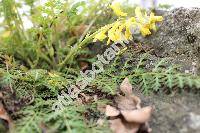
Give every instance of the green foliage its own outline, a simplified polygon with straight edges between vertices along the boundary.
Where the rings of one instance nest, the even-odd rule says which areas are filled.
[[[16,125],[16,129],[12,132],[24,133],[31,132],[38,133],[42,133],[43,131],[50,132],[65,132],[74,133],[78,132],[85,133],[90,132],[99,133],[103,131],[108,132],[110,131],[107,129],[106,123],[105,125],[101,127],[95,124],[90,123],[84,116],[84,113],[88,112],[87,111],[87,106],[82,104],[78,104],[75,102],[71,105],[67,106],[64,110],[57,112],[53,112],[51,109],[51,105],[52,105],[54,101],[52,100],[48,100],[36,99],[34,104],[23,109],[16,115],[21,116],[15,123]]]
[[[26,71],[13,70],[5,71],[2,68],[1,73],[1,87],[11,85],[13,90],[14,90],[18,99],[31,98],[31,100],[27,101],[24,106],[21,110],[12,114],[15,119],[14,124],[15,122],[15,127],[12,132],[24,133],[28,132],[33,133],[42,133],[44,130],[48,132],[73,132],[71,133],[78,132],[92,132],[99,133],[103,131],[105,132],[109,132],[108,128],[106,123],[102,126],[95,124],[100,117],[99,113],[96,109],[98,104],[105,104],[105,100],[98,100],[98,101],[86,104],[81,104],[75,101],[68,106],[62,111],[56,113],[51,109],[53,104],[53,103],[57,102],[57,97],[58,93],[62,90],[66,90],[69,84],[74,84],[79,75],[77,70],[68,69],[68,73],[66,74],[55,72],[48,72],[42,69],[33,69]],[[89,114],[88,119],[84,114]],[[94,116],[91,114],[95,114]]]
[[[68,132],[103,132],[101,131],[109,132],[106,124],[102,127],[97,126],[99,125],[94,124],[101,115],[97,114],[100,113],[96,110],[98,105],[105,104],[110,101],[105,101],[105,99],[100,100],[86,104],[79,104],[75,101],[64,109],[63,111],[58,113],[52,112],[51,107],[53,103],[57,101],[57,94],[62,90],[66,90],[68,84],[75,84],[75,82],[79,77],[77,70],[73,69],[74,70],[69,69],[67,74],[60,73],[51,71],[49,74],[46,70],[40,69],[34,69],[27,71],[9,70],[9,77],[7,71],[1,71],[1,75],[9,82],[4,82],[4,84],[11,84],[16,92],[18,97],[22,98],[26,96],[34,97],[34,101],[30,103],[31,105],[26,106],[21,110],[15,114],[18,118],[15,122],[16,124],[17,132],[21,133],[28,132],[36,132],[40,133],[43,130],[63,132],[67,131]],[[87,91],[91,93],[95,92],[97,88],[106,94],[111,94],[113,95],[117,93],[118,87],[119,85],[125,77],[129,78],[133,85],[141,87],[145,94],[151,91],[158,91],[165,87],[172,89],[176,87],[180,88],[184,88],[186,86],[193,88],[193,87],[200,88],[200,77],[182,73],[177,70],[179,68],[166,62],[168,59],[163,59],[159,61],[150,69],[144,68],[147,64],[149,56],[148,54],[144,54],[141,56],[136,52],[127,51],[122,55],[118,55],[114,61],[110,65],[105,67],[105,71],[97,76],[93,81],[84,91],[85,92]],[[84,114],[89,112],[91,118],[88,119]]]
[[[105,70],[102,74],[98,75],[96,79],[92,82],[92,85],[94,85],[98,87],[104,91],[110,94],[116,94],[117,88],[117,87],[122,81],[125,77],[128,77],[132,83],[139,87],[143,90],[143,92],[147,94],[151,91],[158,91],[163,89],[164,88],[169,88],[170,91],[175,88],[178,88],[183,89],[184,87],[195,88],[200,88],[200,77],[189,74],[183,73],[179,71],[180,65],[179,67],[173,64],[169,65],[170,64],[166,58],[160,60],[156,63],[150,68],[146,68],[146,65],[148,65],[148,60],[149,54],[147,53],[144,54],[140,57],[137,53],[129,51],[120,57],[118,56],[112,64],[111,66],[107,66]],[[124,59],[124,56],[126,56],[129,58]]]
[[[65,131],[74,132],[78,130],[83,130],[86,126],[84,122],[83,124],[83,118],[81,115],[81,114],[84,110],[84,106],[69,106],[64,110],[62,112],[58,112],[56,113],[51,111],[51,106],[53,103],[54,102],[50,100],[46,101],[41,99],[36,99],[35,102],[34,106],[30,106],[26,108],[25,108],[19,112],[18,111],[18,115],[22,115],[23,117],[17,121],[16,122],[17,132],[22,133],[33,132],[37,133],[41,133],[43,131],[41,130],[46,130],[55,132],[61,131],[61,132],[65,130]],[[46,127],[47,125],[47,129],[42,129],[45,128],[41,126],[43,125],[44,123]]]
[[[17,61],[20,64],[28,68],[38,68],[59,70],[59,71],[64,69],[64,66],[73,67],[77,67],[77,60],[73,59],[82,53],[81,52],[87,44],[89,44],[92,39],[92,36],[86,36],[87,33],[93,31],[92,27],[97,20],[96,15],[98,16],[102,14],[106,8],[108,0],[102,0],[98,2],[94,1],[89,1],[76,2],[70,1],[50,0],[43,5],[33,6],[36,5],[33,1],[25,1],[25,3],[31,7],[30,11],[28,13],[20,14],[18,10],[24,4],[11,0],[2,0],[1,2],[2,12],[4,19],[2,26],[4,30],[1,37],[0,46],[1,44],[0,52],[5,55],[13,56]],[[24,24],[22,21],[21,17],[27,17],[32,21],[33,27],[29,29],[24,29]]]
[[[70,84],[72,84],[75,80],[75,75],[71,75],[69,72],[67,75],[59,73],[52,72],[51,74],[49,71],[49,74],[46,70],[38,69],[33,69],[26,72],[22,71],[12,71],[12,69],[9,73],[7,72],[2,73],[2,80],[1,84],[5,86],[9,85],[13,86],[13,88],[16,92],[19,97],[27,96],[36,97],[40,97],[44,98],[55,97],[58,95],[59,91],[65,88]]]
[[[139,82],[145,93],[147,93],[152,90],[155,91],[157,91],[163,88],[167,87],[170,89],[177,88],[177,87],[182,89],[185,87],[196,88],[200,88],[200,77],[189,74],[182,73],[178,71],[178,67],[174,65],[168,65],[169,63],[167,60],[166,58],[162,59],[156,63],[153,69],[144,71],[142,66],[139,64],[138,63],[137,69],[135,69],[133,74],[129,76],[132,78],[139,78]],[[141,58],[140,63],[144,64],[144,59],[146,58]]]
[[[6,72],[2,69],[0,69],[0,80],[1,78],[0,84],[3,85],[8,85],[13,82],[13,75],[8,72]]]
[[[141,56],[141,52],[137,53],[134,48],[126,51],[122,55],[118,55],[112,63],[104,67],[105,71],[101,73],[82,91],[89,95],[101,95],[100,99],[83,104],[78,103],[76,99],[62,111],[54,113],[51,108],[57,100],[57,96],[62,90],[67,91],[69,85],[75,84],[81,77],[78,63],[81,61],[94,62],[95,59],[92,51],[86,47],[94,37],[96,29],[108,23],[111,23],[116,19],[108,5],[113,1],[109,0],[88,0],[77,2],[70,0],[62,2],[61,0],[48,0],[46,4],[42,5],[37,5],[34,0],[14,1],[16,0],[0,0],[0,16],[5,19],[0,25],[0,90],[5,87],[9,87],[16,95],[16,99],[22,100],[28,98],[32,99],[24,102],[21,110],[11,114],[14,119],[15,127],[13,131],[18,133],[67,132],[73,133],[80,132],[95,132],[93,133],[110,132],[106,119],[103,126],[96,125],[98,118],[105,119],[103,114],[97,111],[98,105],[104,105],[111,101],[105,96],[111,96],[116,94],[120,84],[125,77],[129,78],[133,85],[140,87],[146,93],[153,91],[159,91],[166,87],[170,89],[187,87],[194,88],[200,88],[200,77],[179,72],[177,66],[168,64],[165,59],[160,60],[152,68],[146,68],[148,61],[148,53]],[[31,20],[33,27],[29,29],[25,29],[21,17],[27,17]],[[124,3],[123,9],[132,17],[133,7]],[[18,11],[24,4],[30,6],[30,11],[22,14]]]

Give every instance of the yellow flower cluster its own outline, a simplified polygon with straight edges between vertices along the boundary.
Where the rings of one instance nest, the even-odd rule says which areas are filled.
[[[127,16],[127,13],[125,13],[122,11],[121,11],[120,7],[120,3],[114,3],[110,6],[114,12],[117,16]]]
[[[156,30],[156,22],[159,22],[163,20],[163,17],[161,16],[155,16],[154,13],[150,13],[149,17],[146,12],[144,13],[143,14],[140,8],[141,7],[136,7],[135,12],[135,17],[128,18],[124,18],[127,16],[127,13],[125,13],[120,9],[120,5],[119,3],[115,3],[110,6],[114,12],[119,18],[117,21],[111,24],[105,26],[98,30],[97,33],[94,38],[94,41],[98,41],[96,40],[102,41],[107,38],[108,38],[107,44],[110,44],[111,41],[115,42],[120,41],[128,40],[132,40],[132,36],[134,33],[132,32],[139,30],[142,35],[145,36],[151,34],[151,30]]]

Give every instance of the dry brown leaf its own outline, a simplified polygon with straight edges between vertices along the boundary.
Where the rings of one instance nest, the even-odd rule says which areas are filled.
[[[141,108],[141,102],[140,98],[134,95],[132,91],[132,85],[129,83],[128,78],[125,78],[121,85],[120,86],[120,90],[126,95],[124,96],[120,95],[116,96],[115,101],[117,108],[113,107],[109,105],[106,106],[106,114],[107,116],[111,116],[112,119],[113,120],[109,120],[111,130],[115,133],[137,133],[138,131],[139,130],[144,131],[148,133],[151,132],[151,128],[149,128],[149,126],[148,122],[151,116],[153,108],[149,106]],[[114,119],[112,116],[115,116]]]
[[[81,61],[79,64],[82,71],[84,71],[89,67],[89,63],[87,62]]]
[[[121,98],[120,96],[116,98],[119,98],[119,100],[117,100],[118,106],[121,106],[118,108],[123,109],[132,109],[139,108],[137,109],[141,108],[141,102],[140,98],[134,95],[133,93],[132,86],[129,81],[128,78],[125,78],[121,84],[120,86],[120,90],[125,94],[125,96],[123,99],[121,95]]]
[[[141,99],[138,97],[132,94],[133,95],[128,96],[132,98],[132,99],[136,104],[136,108],[139,109],[141,108]]]
[[[123,121],[119,118],[113,120],[109,120],[110,124],[110,126],[111,130],[115,133],[137,133],[138,129],[139,131],[140,124],[134,123],[128,123]]]
[[[10,129],[12,125],[12,120],[11,119],[8,115],[5,109],[4,108],[2,103],[0,101],[0,119],[2,119],[6,121],[7,121],[7,122],[9,126]]]
[[[120,89],[123,93],[127,95],[131,95],[132,93],[132,86],[129,81],[128,78],[125,78],[121,84],[120,87]]]
[[[126,133],[137,133],[140,127],[140,124],[136,123],[132,123],[126,122],[124,120],[124,122],[126,129]]]
[[[150,118],[151,116],[152,111],[152,107],[148,106],[140,109],[134,110],[122,110],[121,112],[124,117],[126,121],[130,122],[143,123],[147,122]]]
[[[119,117],[118,119],[110,120],[109,121],[111,130],[115,133],[126,133],[126,129],[123,123],[122,122],[122,121]]]
[[[120,113],[120,111],[116,109],[116,108],[109,105],[107,105],[106,108],[106,114],[105,112],[106,116],[115,117],[113,116],[118,116]]]
[[[126,97],[119,95],[119,96],[115,98],[116,104],[117,102],[117,107],[122,110],[129,110],[136,109],[136,105],[137,105],[136,101],[131,97]]]

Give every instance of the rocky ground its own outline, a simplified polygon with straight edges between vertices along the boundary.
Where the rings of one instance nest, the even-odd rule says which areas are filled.
[[[163,22],[159,25],[158,30],[157,32],[150,36],[142,39],[141,40],[143,43],[149,45],[153,47],[155,51],[155,55],[158,57],[171,57],[173,63],[180,64],[184,65],[183,66],[183,70],[188,72],[188,71],[193,73],[196,74],[200,73],[199,71],[200,51],[200,8],[194,8],[190,9],[184,8],[177,8],[163,14],[164,18]]]
[[[200,95],[198,94],[191,93],[187,92],[183,92],[179,94],[178,93],[167,95],[162,93],[158,94],[143,95],[142,93],[137,90],[134,90],[134,93],[139,96],[144,104],[145,105],[151,105],[155,107],[152,118],[150,122],[150,125],[153,130],[153,133],[191,133],[191,132],[195,133],[199,133],[200,129],[200,102],[199,104],[200,99]]]
[[[164,14],[164,20],[160,26],[158,31],[153,35],[141,40],[146,44],[151,45],[154,49],[154,53],[157,58],[169,57],[172,63],[181,64],[183,67],[182,72],[189,72],[199,76],[200,72],[199,69],[200,53],[200,8],[194,8],[190,9],[182,8],[177,8]],[[200,130],[200,95],[193,92],[189,93],[189,92],[176,93],[168,95],[162,93],[158,94],[153,94],[146,96],[137,91],[136,92],[147,105],[151,104],[155,106],[155,110],[153,114],[153,117],[150,123],[154,133],[198,133]]]

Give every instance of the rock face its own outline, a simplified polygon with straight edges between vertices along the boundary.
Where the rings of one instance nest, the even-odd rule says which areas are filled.
[[[199,69],[200,55],[200,8],[194,8],[190,9],[184,8],[180,7],[182,8],[177,8],[171,11],[167,12],[163,15],[164,19],[162,23],[158,26],[158,31],[152,35],[142,40],[145,43],[152,46],[155,50],[155,55],[158,57],[172,57],[173,63],[180,64],[182,64],[185,72],[191,72],[195,74],[200,73]]]
[[[140,91],[136,90],[134,90],[134,94],[138,95],[141,99],[145,106],[146,105],[151,105],[151,104],[155,106],[155,110],[154,110],[152,118],[150,122],[150,127],[151,127],[153,131],[151,132],[156,133],[199,133],[200,129],[200,105],[199,101],[200,99],[199,94],[195,94],[186,92],[184,92],[180,94],[171,95],[167,95],[163,94],[163,92],[156,94],[143,95]]]

